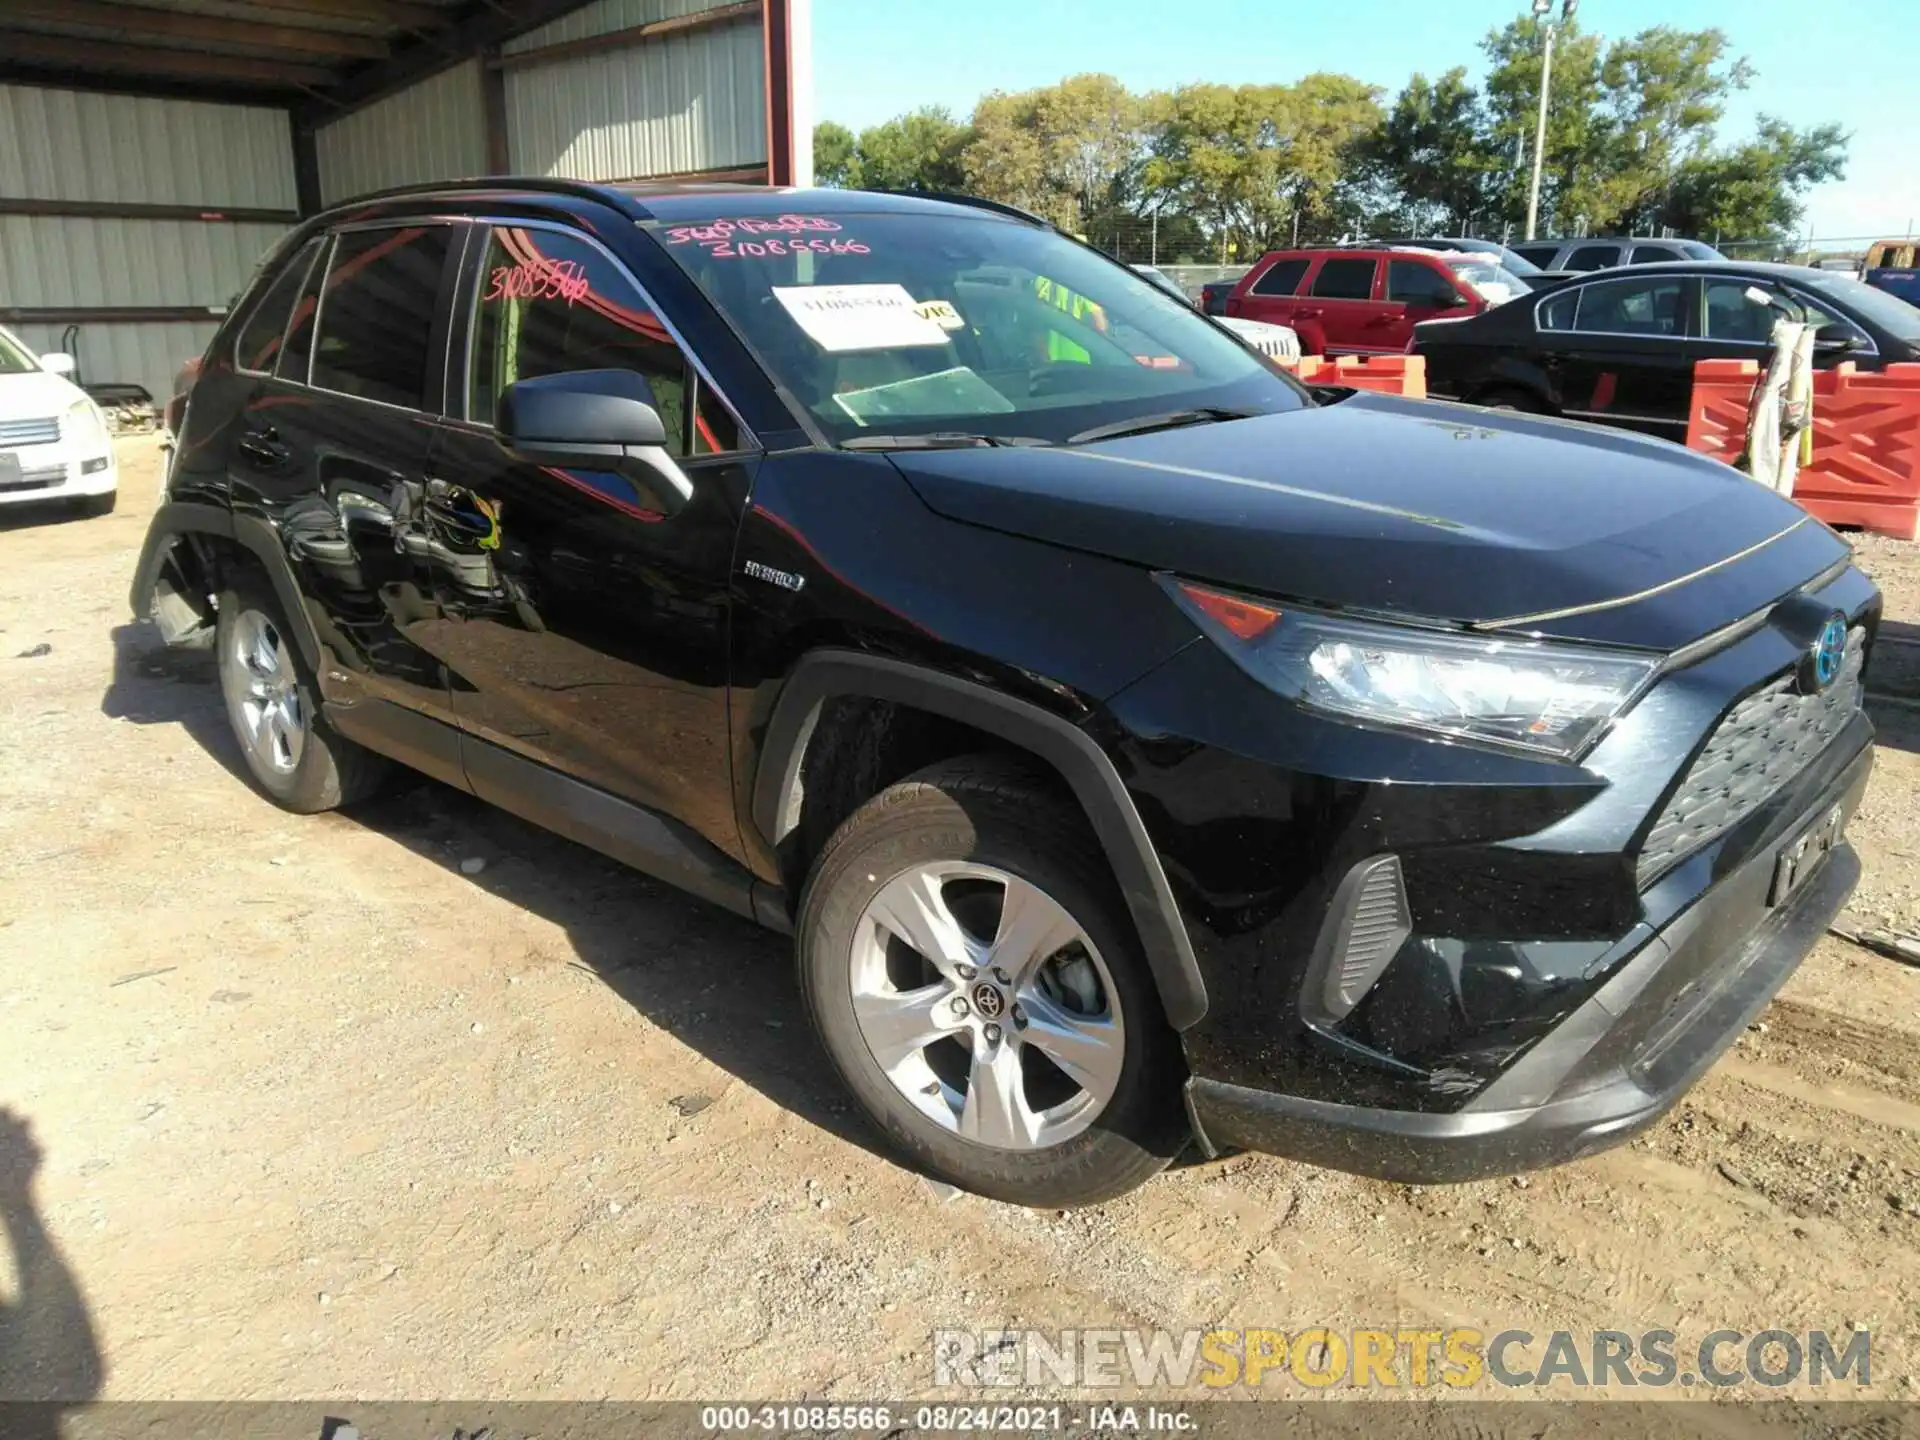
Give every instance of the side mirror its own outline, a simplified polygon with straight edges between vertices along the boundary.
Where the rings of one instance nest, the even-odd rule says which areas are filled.
[[[529,464],[565,469],[616,471],[647,490],[661,514],[676,514],[692,497],[692,483],[666,449],[668,437],[650,386],[644,377],[626,368],[569,372],[516,382],[501,392],[494,426],[502,447]]]
[[[1828,354],[1841,354],[1853,352],[1861,347],[1858,335],[1847,327],[1835,324],[1828,324],[1815,333],[1815,348],[1817,352]]]
[[[38,356],[39,362],[44,370],[57,375],[72,376],[77,370],[77,363],[73,355],[64,352],[52,352]]]
[[[1433,302],[1434,308],[1441,310],[1450,310],[1464,307],[1469,303],[1465,297],[1454,291],[1450,291],[1443,294],[1435,294]]]

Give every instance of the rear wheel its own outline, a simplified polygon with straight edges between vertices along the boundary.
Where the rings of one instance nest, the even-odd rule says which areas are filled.
[[[1083,819],[1021,771],[995,759],[976,758],[936,766],[884,791],[848,819],[825,847],[803,896],[797,932],[801,988],[829,1055],[856,1098],[895,1144],[930,1174],[994,1198],[1041,1207],[1091,1203],[1129,1190],[1160,1170],[1185,1142],[1178,1041],[1166,1023],[1129,918]]]
[[[282,807],[300,814],[330,810],[373,793],[383,777],[388,762],[334,732],[319,707],[317,685],[299,657],[277,602],[262,583],[244,580],[220,595],[216,641],[221,684],[229,720],[247,765],[259,788]]]
[[[1548,410],[1538,397],[1524,390],[1510,387],[1485,393],[1476,403],[1485,408],[1531,414],[1547,414]]]

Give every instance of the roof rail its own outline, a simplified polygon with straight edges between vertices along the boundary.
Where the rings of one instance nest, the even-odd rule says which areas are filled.
[[[1033,212],[1007,203],[956,192],[907,192],[893,191],[888,193],[978,208],[1007,216],[1041,228],[1058,229],[1052,222]]]
[[[565,195],[609,205],[639,219],[651,218],[651,214],[630,195],[605,185],[573,179],[543,176],[479,176],[408,184],[354,196],[324,207],[321,214],[373,202],[441,194],[456,194],[476,190],[520,190]]]

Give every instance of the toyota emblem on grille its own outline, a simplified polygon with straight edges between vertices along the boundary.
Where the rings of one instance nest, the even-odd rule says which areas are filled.
[[[1845,659],[1847,636],[1845,617],[1836,611],[1827,621],[1803,658],[1797,672],[1798,688],[1803,694],[1814,694],[1828,689],[1840,675]]]

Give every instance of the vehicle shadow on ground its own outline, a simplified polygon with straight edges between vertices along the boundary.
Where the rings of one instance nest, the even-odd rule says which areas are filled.
[[[104,716],[141,725],[179,725],[234,777],[251,784],[241,752],[222,709],[215,660],[211,650],[168,649],[150,622],[117,625],[111,632],[114,654],[112,679],[100,705]]]
[[[0,1301],[0,1430],[11,1440],[59,1440],[63,1411],[92,1401],[100,1392],[103,1376],[101,1353],[83,1293],[44,1224],[34,1198],[33,1183],[43,1155],[25,1118],[0,1106],[0,1216],[13,1269],[13,1298]]]
[[[1868,675],[1868,709],[1875,726],[1877,743],[1883,747],[1920,753],[1920,626],[1905,621],[1884,620],[1879,629]]]
[[[596,976],[640,1014],[785,1110],[891,1163],[900,1163],[846,1095],[806,1020],[794,973],[791,941],[457,790],[409,771],[399,769],[387,794],[314,822],[354,824],[382,835],[507,902],[563,929],[577,966]],[[168,651],[150,623],[115,628],[115,674],[102,703],[103,714],[141,724],[178,724],[231,773],[247,781],[246,767],[221,705],[214,660],[209,652]],[[715,1095],[673,1097],[689,1107],[719,1098]],[[484,861],[477,874],[463,874],[462,861]],[[1191,1149],[1174,1164],[1202,1163]]]
[[[400,769],[388,794],[330,818],[373,830],[506,901],[564,929],[577,966],[598,977],[634,1009],[728,1073],[804,1119],[880,1156],[887,1153],[841,1090],[805,1019],[793,972],[790,941],[456,790]],[[177,725],[232,774],[251,783],[222,706],[212,653],[168,650],[149,623],[114,628],[114,675],[101,703],[104,715],[142,725]],[[487,862],[477,875],[460,874],[463,859]]]

